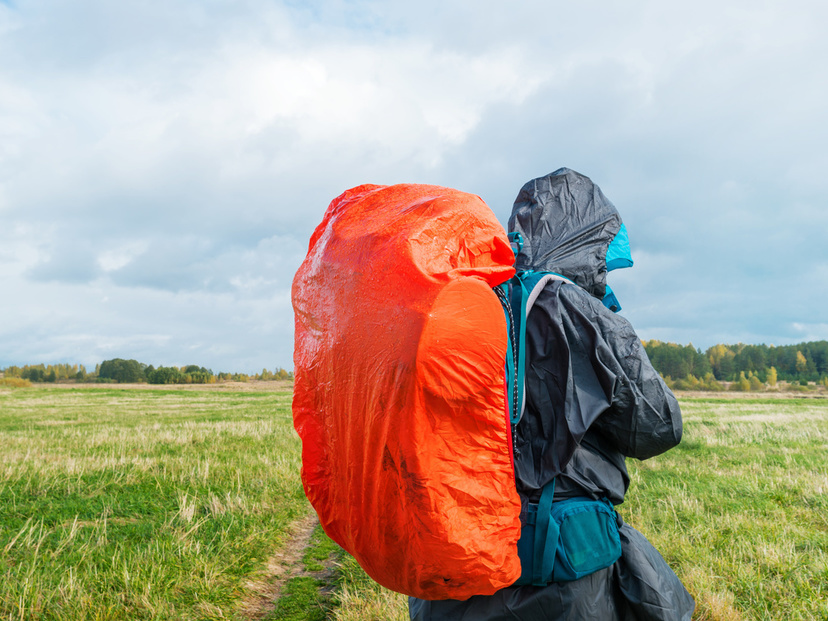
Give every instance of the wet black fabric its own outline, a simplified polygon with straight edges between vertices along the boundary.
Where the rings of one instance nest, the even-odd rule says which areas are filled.
[[[515,461],[517,486],[524,508],[529,501],[536,502],[544,485],[557,475],[555,499],[578,496],[605,497],[620,505],[629,484],[625,458],[648,459],[680,443],[682,427],[678,402],[651,365],[630,323],[601,304],[606,282],[605,250],[622,224],[616,210],[591,180],[565,168],[524,185],[516,201],[509,229],[522,232],[525,244],[518,258],[518,268],[560,272],[577,284],[551,281],[540,294],[528,315],[526,351],[526,410],[516,430]],[[409,600],[412,621],[568,620],[573,621],[690,621],[695,603],[677,577],[645,537],[619,519],[623,556],[613,566],[573,582],[555,583],[545,587],[508,587],[491,596],[476,596],[465,602]]]
[[[606,260],[607,248],[620,229],[621,219],[615,207],[589,178],[567,168],[561,168],[551,174],[528,182],[521,189],[515,201],[509,223],[509,232],[520,232],[524,239],[524,245],[516,260],[517,270],[551,271],[564,275],[599,299],[604,298],[607,272]]]
[[[529,315],[526,340],[527,367],[526,371],[527,413],[517,428],[515,465],[518,490],[522,495],[533,500],[553,477],[563,473],[556,488],[560,496],[581,495],[585,491],[595,497],[605,495],[616,504],[622,501],[628,480],[624,463],[625,456],[645,459],[661,453],[678,444],[682,431],[680,410],[673,395],[650,364],[640,340],[627,320],[605,308],[602,303],[579,287],[557,281],[549,284],[539,296]]]

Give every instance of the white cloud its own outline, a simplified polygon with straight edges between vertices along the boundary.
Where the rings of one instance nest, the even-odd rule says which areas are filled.
[[[100,269],[104,272],[112,272],[123,268],[131,263],[138,257],[146,252],[149,247],[149,242],[146,240],[135,240],[137,241],[128,242],[118,247],[103,251],[97,258],[97,263]]]
[[[3,364],[72,357],[73,346],[92,358],[114,352],[161,363],[196,363],[241,370],[290,365],[292,318],[286,292],[327,202],[354,184],[410,181],[444,184],[482,195],[504,220],[517,190],[527,180],[566,164],[593,177],[616,204],[630,229],[636,268],[609,276],[628,315],[643,334],[681,341],[794,339],[821,333],[826,299],[825,191],[826,85],[816,77],[828,51],[820,26],[828,8],[816,2],[718,3],[521,3],[326,1],[308,4],[260,2],[82,2],[24,0],[0,9],[0,284],[16,303],[0,310],[0,325],[12,326]],[[205,360],[178,360],[178,351],[205,356]]]

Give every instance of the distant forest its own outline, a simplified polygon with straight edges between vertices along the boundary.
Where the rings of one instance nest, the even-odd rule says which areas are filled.
[[[777,382],[785,382],[787,386],[811,387],[821,385],[828,388],[828,341],[805,342],[794,345],[777,346],[769,345],[715,345],[704,351],[693,346],[651,340],[642,342],[653,365],[672,388],[683,390],[759,390],[777,386]],[[293,372],[277,367],[273,372],[266,369],[254,375],[223,372],[216,374],[209,369],[195,365],[180,367],[156,367],[131,360],[117,358],[101,362],[91,373],[82,365],[70,364],[12,366],[0,371],[5,378],[33,382],[59,382],[64,381],[169,384],[209,384],[226,381],[275,380],[293,380]]]
[[[118,358],[104,361],[97,365],[94,371],[90,372],[82,365],[70,364],[11,366],[1,371],[5,378],[41,383],[66,381],[112,383],[188,384],[212,384],[223,381],[278,380],[293,380],[293,373],[278,367],[273,371],[263,369],[261,373],[251,375],[247,374],[222,372],[215,374],[212,370],[195,365],[180,367],[170,367],[147,365],[132,359],[128,360]]]
[[[777,346],[769,345],[715,345],[703,352],[691,345],[686,346],[654,340],[642,342],[653,365],[672,387],[682,389],[720,390],[725,388],[720,382],[732,383],[731,390],[759,390],[767,386],[775,387],[778,381],[805,386],[820,384],[828,387],[828,341],[806,342],[794,345]]]

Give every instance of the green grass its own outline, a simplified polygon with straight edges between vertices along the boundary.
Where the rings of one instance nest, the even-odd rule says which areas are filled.
[[[333,621],[408,621],[408,597],[388,590],[378,585],[368,576],[351,556],[343,553],[339,570],[339,580],[334,596],[335,608],[333,614]]]
[[[341,560],[345,555],[344,551],[325,535],[321,527],[317,525],[304,552],[301,562],[300,573],[286,582],[273,612],[266,617],[266,621],[323,621],[328,618],[335,605],[331,592],[338,580],[338,573],[334,568],[334,563]]]
[[[620,512],[624,518],[647,536],[665,557],[697,599],[696,619],[728,619],[795,620],[828,619],[828,400],[756,399],[681,399],[686,431],[680,447],[646,462],[628,461],[633,483]]]
[[[232,617],[244,591],[245,582],[261,570],[269,553],[283,544],[285,526],[309,510],[298,477],[300,445],[292,429],[289,393],[233,393],[214,391],[187,391],[39,388],[0,392],[0,614],[6,619],[199,619]]]
[[[268,559],[287,543],[289,528],[309,512],[298,477],[300,446],[292,427],[289,392],[231,392],[214,389],[166,390],[39,387],[0,390],[0,619],[229,619],[379,621],[407,619],[406,598],[375,585],[352,559],[317,530],[284,579],[279,601],[252,614],[245,601],[260,583],[274,580]],[[655,544],[697,600],[696,620],[828,620],[828,399],[740,398],[723,395],[681,399],[686,430],[681,447],[646,462],[627,461],[633,482],[620,514]]]

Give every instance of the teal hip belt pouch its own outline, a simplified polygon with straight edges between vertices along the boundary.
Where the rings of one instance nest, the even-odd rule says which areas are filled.
[[[567,499],[553,503],[555,482],[554,478],[543,490],[538,504],[529,504],[526,522],[522,528],[518,549],[522,571],[516,585],[527,585],[544,586],[552,582],[573,581],[607,567],[616,562],[621,557],[621,547],[616,513],[608,499],[598,500],[582,497]]]

